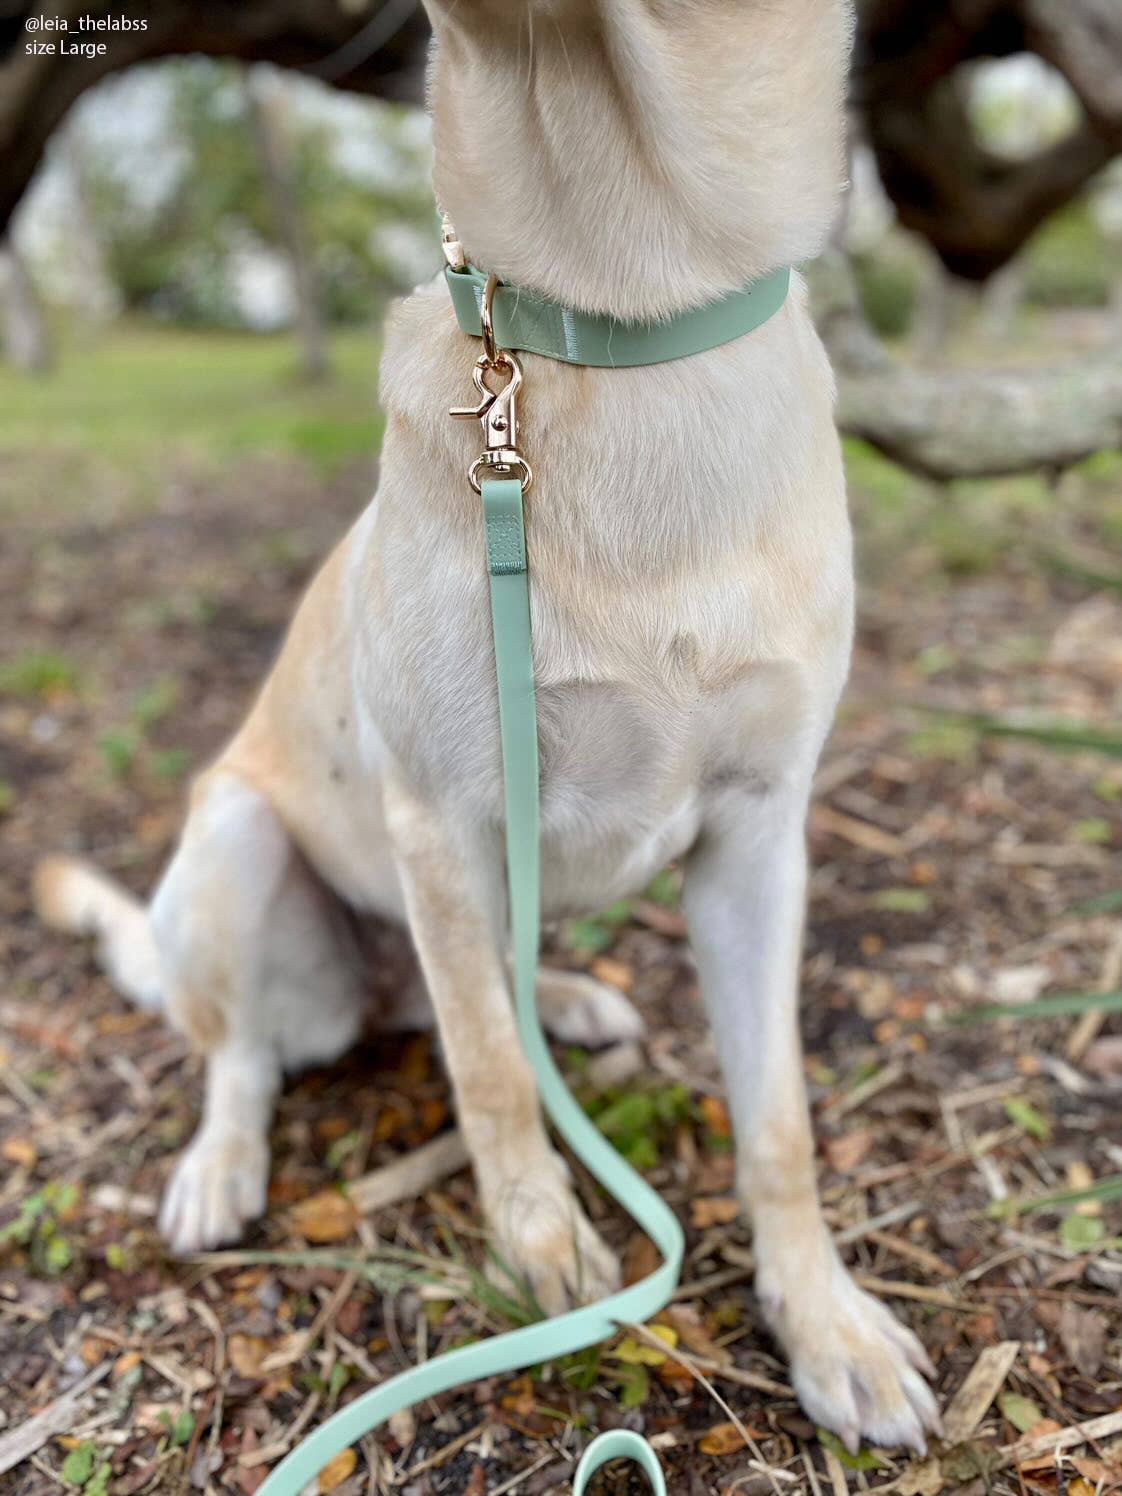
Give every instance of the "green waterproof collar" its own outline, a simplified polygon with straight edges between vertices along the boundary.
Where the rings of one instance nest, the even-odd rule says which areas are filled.
[[[558,305],[523,289],[500,284],[494,295],[493,318],[496,345],[500,348],[527,351],[572,364],[605,367],[630,367],[657,363],[689,356],[731,341],[763,325],[785,302],[790,282],[790,269],[782,266],[728,295],[662,322],[631,323]],[[470,264],[461,270],[447,269],[445,273],[460,329],[474,336],[481,337],[480,302],[487,276]]]

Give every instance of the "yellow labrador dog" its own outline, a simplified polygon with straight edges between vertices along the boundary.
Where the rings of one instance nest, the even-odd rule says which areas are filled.
[[[638,890],[672,858],[685,866],[685,908],[735,1117],[740,1191],[754,1231],[759,1296],[808,1414],[847,1439],[920,1447],[939,1421],[921,1345],[847,1275],[820,1216],[797,1026],[797,988],[806,878],[804,822],[813,771],[847,672],[852,620],[851,548],[829,370],[797,278],[785,307],[755,333],[679,362],[624,370],[574,367],[526,354],[522,429],[540,480],[527,512],[542,761],[544,915],[592,911]],[[478,501],[465,480],[477,438],[446,413],[467,395],[478,346],[458,330],[442,280],[408,297],[389,325],[381,384],[388,421],[378,494],[315,579],[246,724],[194,787],[181,844],[146,910],[83,864],[53,859],[39,872],[39,906],[54,925],[96,933],[109,974],[138,1001],[160,1005],[207,1053],[205,1117],[166,1190],[161,1229],[182,1252],[233,1238],[265,1205],[269,1119],[284,1070],[336,1057],[357,1033],[365,990],[354,913],[406,921],[418,953],[485,1208],[502,1254],[525,1274],[547,1310],[612,1288],[617,1264],[582,1212],[546,1133],[512,1018],[507,965],[501,777],[494,668]],[[426,0],[436,34],[430,74],[438,192],[473,263],[565,304],[627,319],[665,318],[819,251],[835,211],[843,168],[843,86],[852,22],[844,0]],[[639,1020],[621,997],[582,977],[542,971],[543,1016],[556,1033],[593,1043],[636,1034]]]

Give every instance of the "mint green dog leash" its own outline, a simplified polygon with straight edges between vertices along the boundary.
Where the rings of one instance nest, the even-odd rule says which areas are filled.
[[[582,1350],[613,1337],[621,1323],[643,1322],[665,1307],[677,1284],[685,1240],[677,1218],[645,1181],[615,1152],[570,1094],[552,1058],[537,1016],[536,983],[540,940],[539,767],[523,499],[534,475],[518,449],[516,401],[523,375],[513,350],[522,349],[569,362],[616,366],[654,363],[690,355],[740,336],[769,320],[786,298],[790,273],[784,268],[711,305],[659,325],[629,325],[555,306],[453,263],[447,273],[457,319],[464,330],[482,338],[484,350],[473,373],[480,404],[452,415],[481,419],[486,450],[471,468],[470,481],[481,497],[495,654],[504,786],[514,997],[519,1034],[536,1076],[544,1109],[563,1139],[604,1188],[623,1205],[658,1249],[664,1262],[646,1278],[595,1304],[443,1354],[374,1388],[335,1414],[286,1457],[261,1486],[259,1496],[298,1496],[329,1460],[401,1409],[466,1382],[518,1370]],[[652,1447],[636,1433],[617,1429],[600,1435],[587,1446],[574,1477],[573,1496],[582,1496],[594,1471],[611,1459],[630,1457],[646,1473],[655,1496],[666,1496],[663,1472]],[[506,379],[496,391],[487,382],[498,373]]]

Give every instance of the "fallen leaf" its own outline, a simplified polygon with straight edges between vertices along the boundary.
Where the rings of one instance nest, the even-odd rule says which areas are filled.
[[[33,1168],[37,1161],[37,1152],[33,1144],[28,1139],[17,1136],[9,1136],[0,1145],[0,1154],[6,1161],[28,1169]]]
[[[630,1365],[658,1366],[667,1360],[666,1352],[660,1350],[656,1347],[631,1337],[624,1337],[615,1348],[606,1353],[607,1358]],[[655,1337],[671,1348],[676,1347],[678,1339],[677,1333],[670,1325],[654,1324],[647,1327],[651,1335]]]
[[[1028,1475],[1037,1472],[1052,1472],[1055,1468],[1056,1457],[1053,1450],[1040,1455],[1030,1456],[1017,1463],[1020,1473]],[[1060,1432],[1062,1427],[1057,1421],[1051,1418],[1042,1417],[1023,1432],[1023,1437],[1028,1440]]]
[[[406,1045],[399,1067],[400,1074],[406,1081],[421,1082],[429,1078],[432,1046],[432,1037],[425,1033],[411,1038]]]
[[[320,1494],[333,1491],[352,1474],[357,1464],[357,1456],[353,1448],[347,1448],[335,1456],[320,1470],[317,1481],[317,1489]]]
[[[698,1443],[699,1450],[707,1455],[722,1456],[738,1452],[747,1446],[739,1429],[731,1422],[722,1422],[711,1427],[701,1438]]]
[[[505,1409],[522,1417],[526,1417],[533,1413],[535,1408],[535,1400],[532,1380],[529,1374],[518,1378],[510,1384],[506,1394],[501,1398],[500,1405]]]
[[[1093,1187],[1095,1180],[1092,1170],[1084,1160],[1071,1160],[1066,1169],[1066,1181],[1068,1189],[1072,1191],[1087,1191]],[[1073,1210],[1076,1215],[1088,1217],[1102,1216],[1103,1202],[1098,1199],[1087,1199],[1075,1203]]]
[[[1043,1416],[1037,1404],[1023,1395],[1013,1391],[1005,1391],[1000,1394],[997,1400],[1001,1411],[1008,1420],[1020,1433],[1025,1434],[1028,1430],[1041,1421]]]
[[[1062,1219],[1059,1232],[1060,1238],[1064,1246],[1074,1251],[1081,1252],[1091,1248],[1105,1236],[1106,1228],[1102,1219],[1073,1212]],[[1082,1275],[1083,1263],[1072,1265],[1079,1269],[1071,1275],[1074,1279]],[[1087,1202],[1097,1204],[1101,1202]]]
[[[882,1460],[869,1448],[862,1446],[856,1454],[851,1454],[839,1437],[830,1431],[820,1427],[816,1430],[818,1438],[823,1447],[836,1457],[845,1468],[852,1471],[867,1471],[881,1468]]]
[[[1082,1478],[1089,1482],[1094,1487],[1103,1482],[1107,1487],[1122,1483],[1122,1466],[1102,1459],[1089,1456],[1069,1455],[1072,1464]]]
[[[690,1207],[692,1225],[695,1229],[704,1230],[714,1226],[728,1224],[736,1219],[739,1213],[739,1204],[734,1196],[697,1196],[692,1199]]]
[[[290,1221],[295,1231],[312,1243],[328,1243],[342,1241],[351,1234],[357,1221],[357,1212],[348,1198],[337,1190],[327,1189],[307,1198],[295,1206],[290,1213]]]
[[[85,1365],[91,1367],[97,1365],[104,1357],[107,1349],[105,1341],[94,1337],[88,1337],[81,1342],[79,1349],[79,1356]]]
[[[731,1137],[731,1124],[726,1105],[720,1098],[706,1094],[701,1100],[700,1107],[706,1127],[715,1137],[726,1138]]]
[[[940,1459],[935,1457],[908,1466],[894,1483],[898,1496],[938,1496],[945,1484],[946,1480]]]
[[[589,970],[591,974],[599,980],[626,993],[631,991],[634,981],[633,969],[625,963],[614,958],[601,955],[591,962]]]
[[[138,1351],[130,1351],[122,1354],[115,1360],[111,1374],[113,1380],[117,1381],[141,1364],[142,1356]]]
[[[712,1337],[696,1312],[685,1305],[676,1305],[664,1310],[661,1317],[678,1333],[680,1343],[689,1350],[723,1365],[732,1365],[733,1357],[727,1348],[718,1344]]]
[[[1080,1373],[1090,1378],[1095,1378],[1102,1364],[1107,1336],[1107,1324],[1103,1316],[1095,1310],[1082,1308],[1068,1301],[1063,1304],[1058,1327],[1060,1340],[1069,1358]]]
[[[259,1378],[262,1374],[262,1363],[269,1350],[269,1345],[265,1338],[241,1334],[235,1334],[230,1337],[228,1344],[228,1351],[230,1362],[235,1372],[240,1376],[251,1379]]]
[[[693,1385],[696,1381],[696,1374],[687,1366],[678,1361],[668,1358],[656,1368],[656,1375],[661,1383],[683,1389]]]
[[[1003,1103],[1005,1112],[1010,1121],[1034,1138],[1045,1142],[1050,1136],[1051,1130],[1049,1122],[1031,1103],[1022,1097],[1009,1097]]]
[[[872,1144],[873,1136],[871,1129],[862,1128],[853,1130],[838,1137],[827,1140],[824,1151],[831,1166],[840,1173],[851,1173],[866,1156]]]
[[[661,1255],[651,1240],[643,1232],[635,1232],[628,1241],[623,1258],[622,1273],[624,1285],[630,1286],[653,1273],[661,1264]]]

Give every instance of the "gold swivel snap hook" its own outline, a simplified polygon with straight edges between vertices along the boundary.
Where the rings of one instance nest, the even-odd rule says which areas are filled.
[[[480,309],[483,350],[473,369],[473,381],[480,396],[479,403],[472,407],[454,407],[449,414],[458,419],[480,419],[483,429],[485,450],[469,469],[469,480],[476,493],[480,491],[482,473],[487,472],[496,477],[521,479],[524,491],[528,491],[533,481],[532,468],[518,450],[517,396],[523,381],[522,367],[512,351],[497,348],[493,320],[494,294],[500,283],[493,273],[488,278],[482,294]],[[488,376],[508,374],[507,382],[496,390],[487,384]]]

